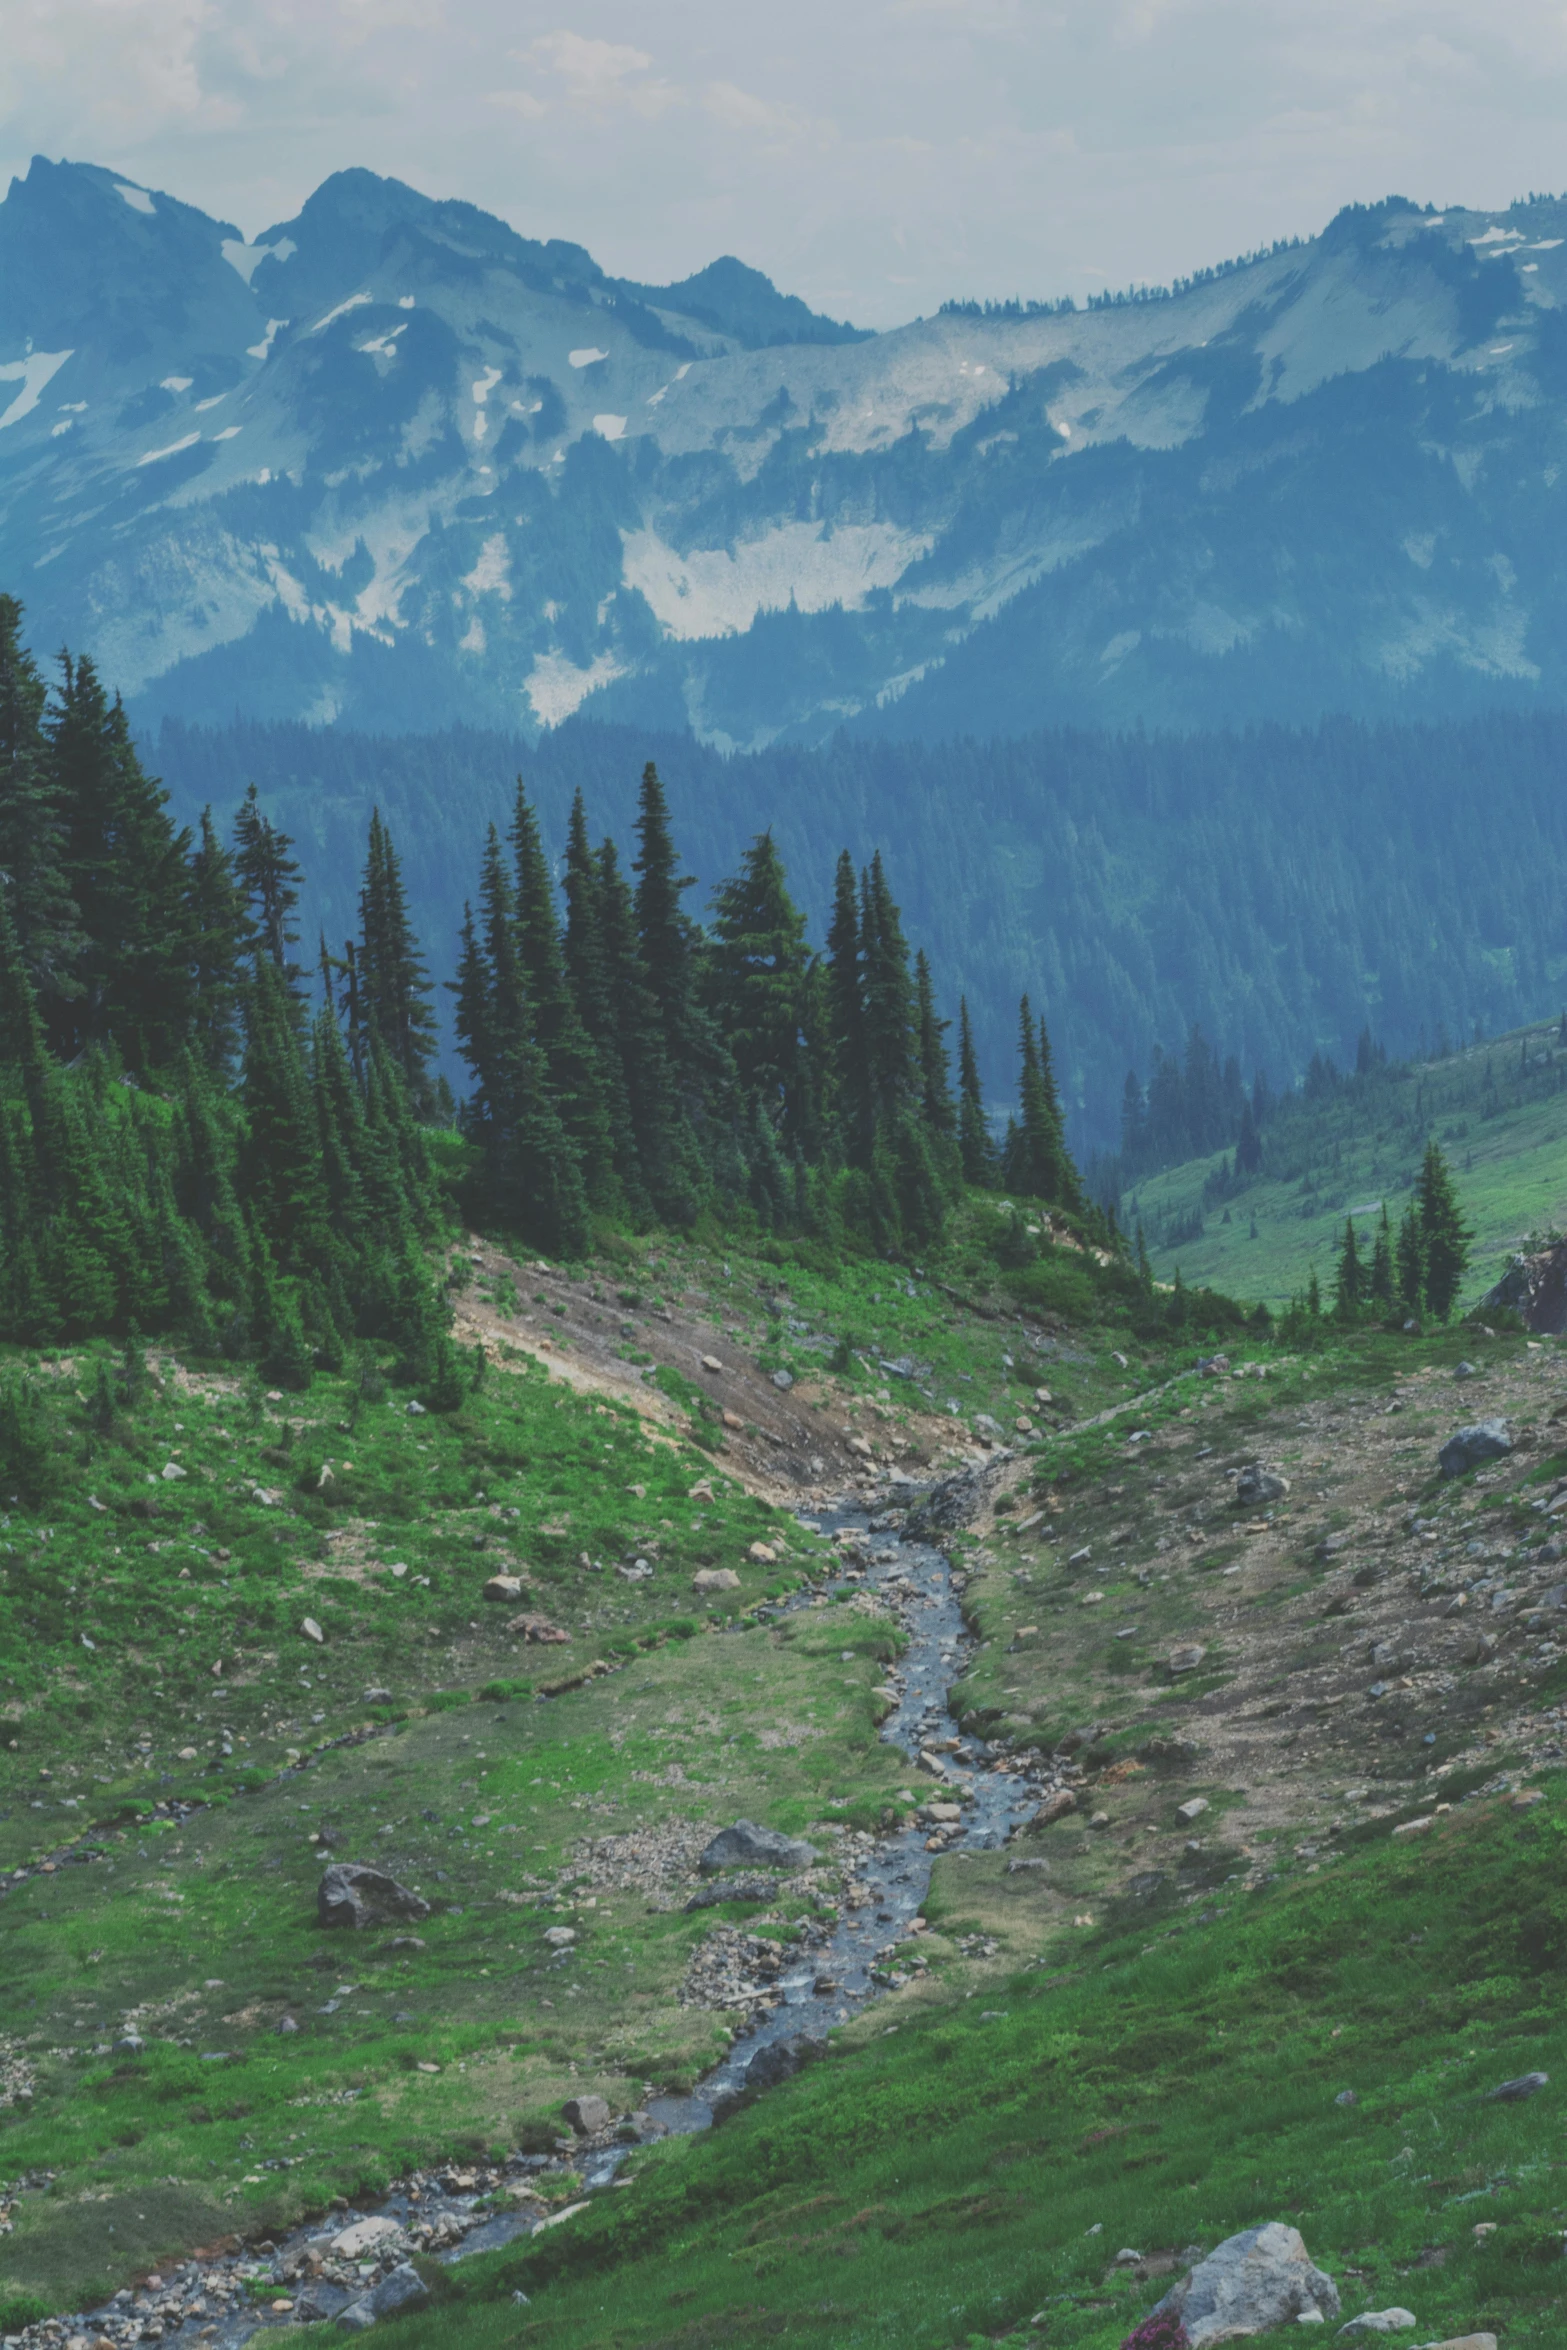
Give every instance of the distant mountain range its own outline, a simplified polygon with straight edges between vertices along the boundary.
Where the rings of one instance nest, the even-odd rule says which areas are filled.
[[[475,208],[349,170],[252,243],[195,209],[92,166],[36,161],[0,206],[0,585],[23,597],[37,647],[91,650],[142,720],[307,719],[414,730],[460,721],[527,733],[577,713],[732,745],[818,741],[842,727],[891,736],[1014,733],[1047,724],[1201,726],[1318,715],[1419,716],[1566,700],[1567,201],[1437,215],[1398,201],[1342,212],[1319,237],[1208,274],[1169,295],[1067,310],[963,307],[874,336],[821,318],[733,258],[664,289],[609,279],[579,246],[531,241]]]

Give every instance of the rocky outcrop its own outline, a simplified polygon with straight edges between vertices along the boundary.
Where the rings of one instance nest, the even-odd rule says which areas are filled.
[[[1539,1252],[1514,1254],[1501,1280],[1481,1300],[1482,1309],[1509,1309],[1517,1313],[1528,1329],[1539,1334],[1560,1334],[1567,1330],[1567,1242],[1559,1242]]]

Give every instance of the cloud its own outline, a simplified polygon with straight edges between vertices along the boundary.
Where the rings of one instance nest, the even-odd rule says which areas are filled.
[[[640,48],[599,38],[588,38],[567,30],[556,30],[534,39],[528,54],[557,77],[567,104],[602,112],[624,107],[648,119],[662,113],[678,100],[678,94],[664,80],[647,80],[654,59]]]
[[[1091,253],[1111,284],[1161,280],[1279,235],[1315,229],[1344,202],[1388,193],[1489,206],[1562,179],[1560,125],[1567,108],[1567,17],[1558,0],[1514,0],[1505,12],[1479,12],[1470,0],[1052,0],[790,0],[693,0],[652,12],[642,0],[596,0],[592,15],[563,26],[559,0],[4,0],[0,54],[0,171],[23,169],[33,150],[99,160],[134,181],[168,189],[253,232],[289,216],[329,171],[356,163],[495,209],[525,233],[580,240],[610,269],[653,281],[681,276],[729,249],[810,299],[874,325],[935,308],[947,294],[1079,294],[1104,281],[1078,257]]]

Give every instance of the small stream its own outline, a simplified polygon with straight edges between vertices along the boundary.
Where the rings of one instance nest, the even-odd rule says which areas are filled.
[[[840,1565],[825,1589],[818,1584],[779,1606],[772,1618],[807,1609],[857,1628],[867,1620],[837,1599],[864,1590],[892,1609],[909,1639],[904,1655],[882,1678],[898,1700],[879,1734],[904,1751],[920,1808],[942,1802],[962,1809],[951,1823],[913,1824],[855,1856],[854,1876],[866,1899],[841,1905],[835,1925],[799,1951],[765,1994],[767,2003],[689,2096],[654,2096],[632,2118],[638,2144],[706,2129],[747,2086],[751,2065],[781,2043],[818,2042],[906,1976],[897,1959],[910,1951],[938,1849],[978,1851],[999,1848],[1036,1810],[1036,1789],[974,1738],[962,1736],[947,1699],[971,1648],[947,1559],[934,1546],[902,1537],[893,1521],[847,1507],[820,1511],[804,1522],[839,1539]],[[27,2328],[21,2350],[48,2350],[77,2331],[114,2342],[178,2342],[188,2350],[235,2350],[269,2321],[255,2288],[270,2280],[290,2319],[335,2318],[356,2298],[352,2288],[325,2278],[289,2282],[302,2256],[363,2222],[391,2221],[402,2231],[435,2229],[426,2246],[438,2260],[457,2261],[537,2232],[539,2219],[511,2211],[473,2220],[479,2197],[454,2174],[437,2172],[369,2207],[347,2210],[298,2228],[263,2253],[174,2266],[163,2281],[163,2296],[175,2303],[164,2320],[153,2295],[128,2293],[81,2317]],[[575,2171],[587,2194],[612,2187],[634,2144],[622,2143],[574,2158],[514,2156],[505,2168],[514,2181]],[[763,2085],[795,2068],[796,2052],[784,2051],[761,2069]],[[940,1749],[941,1779],[917,1764],[921,1749]],[[363,2289],[374,2283],[375,2251],[367,2246]]]

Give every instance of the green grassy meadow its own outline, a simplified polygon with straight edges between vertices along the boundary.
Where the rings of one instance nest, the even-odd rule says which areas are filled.
[[[1293,1110],[1264,1129],[1263,1173],[1226,1198],[1204,1200],[1204,1188],[1226,1162],[1222,1152],[1139,1180],[1122,1204],[1129,1229],[1142,1221],[1158,1279],[1171,1280],[1178,1265],[1184,1281],[1277,1306],[1304,1290],[1312,1268],[1327,1295],[1347,1213],[1368,1235],[1385,1199],[1395,1227],[1431,1134],[1441,1141],[1475,1237],[1461,1304],[1470,1305],[1500,1276],[1508,1257],[1531,1237],[1567,1224],[1567,1053],[1554,1022],[1500,1037],[1438,1060],[1373,1073],[1329,1098]]]
[[[1567,2037],[1559,1993],[1567,1947],[1567,1792],[1555,1779],[1547,1802],[1526,1813],[1477,1799],[1412,1844],[1383,1839],[1322,1872],[1248,1894],[1221,1886],[1200,1909],[1157,1927],[1114,1917],[1071,1948],[937,2014],[886,2008],[877,2037],[820,2065],[707,2137],[634,2157],[636,2183],[531,2248],[477,2260],[437,2311],[404,2323],[399,2340],[577,2350],[771,2341],[938,2350],[984,2342],[1111,2350],[1164,2289],[1113,2266],[1118,2251],[1178,2252],[1272,2217],[1291,2220],[1342,2287],[1346,2315],[1399,2302],[1415,2311],[1422,2341],[1488,2328],[1515,2350],[1560,2341],[1567,2198],[1557,2110]],[[1552,2074],[1553,2087],[1521,2105],[1491,2102],[1489,2090],[1532,2069]],[[964,1925],[961,1872],[948,1867],[938,1921],[950,1935]]]

